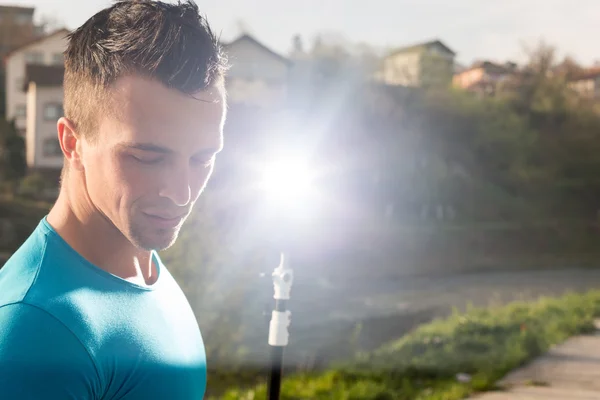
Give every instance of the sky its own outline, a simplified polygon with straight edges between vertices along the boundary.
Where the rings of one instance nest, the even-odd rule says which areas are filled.
[[[457,62],[466,65],[480,58],[501,62],[509,60],[519,62],[525,58],[524,46],[532,47],[541,40],[556,47],[561,57],[568,54],[584,65],[590,65],[600,60],[600,48],[597,43],[600,35],[600,0],[417,0],[195,0],[215,31],[220,33],[223,40],[231,40],[241,33],[240,26],[270,48],[285,55],[290,51],[292,35],[300,34],[307,46],[317,33],[324,32],[342,35],[353,43],[362,42],[382,48],[394,48],[435,39],[439,39],[456,52]],[[110,4],[110,0],[0,0],[1,5],[34,6],[36,19],[45,16],[55,17],[70,29],[76,28],[96,12]]]

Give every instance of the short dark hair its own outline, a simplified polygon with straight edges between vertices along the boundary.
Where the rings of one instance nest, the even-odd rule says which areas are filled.
[[[204,89],[222,84],[227,66],[227,61],[218,39],[211,29],[205,17],[200,15],[198,7],[192,0],[180,1],[176,4],[147,0],[118,1],[94,15],[80,27],[68,35],[68,44],[65,54],[64,103],[65,116],[71,120],[82,135],[93,135],[96,130],[99,112],[109,112],[110,103],[107,94],[112,84],[122,76],[134,74],[158,80],[168,87],[190,95]]]

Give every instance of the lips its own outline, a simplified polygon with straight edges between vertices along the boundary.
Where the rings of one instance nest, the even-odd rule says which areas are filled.
[[[144,213],[144,215],[150,222],[154,226],[166,229],[171,229],[177,227],[181,223],[185,216],[186,215],[181,215],[173,217],[160,215],[156,215]]]

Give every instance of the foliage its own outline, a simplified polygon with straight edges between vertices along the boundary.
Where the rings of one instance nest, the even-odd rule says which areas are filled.
[[[26,171],[25,148],[25,139],[19,135],[15,126],[14,120],[10,122],[0,119],[0,179],[6,180],[15,181],[24,176]]]
[[[531,153],[537,142],[537,135],[528,125],[527,118],[515,112],[508,103],[499,99],[489,99],[482,101],[467,93],[455,91],[433,91],[425,94],[420,102],[408,107],[408,125],[420,127],[421,137],[414,155],[446,161],[444,169],[422,168],[418,171],[421,193],[414,193],[419,196],[426,197],[433,187],[446,188],[443,192],[437,190],[438,201],[458,203],[464,198],[464,188],[460,184],[462,179],[455,179],[456,175],[449,167],[455,165],[466,171],[470,186],[479,184],[479,189],[475,193],[479,199],[486,194],[481,183],[485,182],[498,188],[494,206],[498,212],[503,208],[501,192],[507,193],[517,187],[519,183],[541,173],[531,161]],[[479,208],[466,206],[461,209],[462,215],[468,217],[468,209],[475,213]],[[480,219],[485,216],[472,215],[471,217]],[[422,199],[415,199],[415,203],[422,203]]]
[[[48,182],[44,176],[39,173],[32,173],[23,178],[19,183],[18,191],[20,195],[25,197],[32,198],[38,198],[42,195],[44,190],[50,187]]]
[[[395,399],[433,399],[458,400],[471,393],[493,388],[496,382],[510,370],[521,365],[575,334],[594,331],[593,320],[600,312],[600,291],[592,291],[584,295],[569,294],[559,298],[545,298],[530,304],[517,302],[503,307],[483,309],[473,308],[462,314],[456,312],[448,318],[423,325],[415,331],[368,354],[358,354],[355,360],[339,365],[324,373],[287,376],[282,388],[282,399],[292,400],[317,399],[353,399],[360,400]],[[219,399],[265,399],[265,385],[248,390],[232,388]],[[471,378],[470,382],[460,383],[457,378],[457,374],[468,374]]]
[[[14,228],[14,240],[4,246],[6,248],[0,248],[0,251],[14,252],[25,240],[33,231],[43,216],[49,212],[51,204],[40,201],[33,201],[26,199],[16,197],[10,199],[0,198],[0,219],[5,218],[9,220]]]

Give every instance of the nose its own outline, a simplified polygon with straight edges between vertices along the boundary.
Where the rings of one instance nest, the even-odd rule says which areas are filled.
[[[189,204],[191,200],[190,173],[189,167],[184,166],[170,171],[173,172],[166,175],[163,180],[159,194],[162,197],[169,198],[176,206],[185,206]]]

